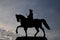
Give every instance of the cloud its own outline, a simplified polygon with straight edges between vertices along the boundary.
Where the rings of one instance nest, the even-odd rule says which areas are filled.
[[[5,29],[3,30],[9,31],[15,33],[15,31],[13,30],[16,30],[12,27],[10,27],[10,26],[3,23],[0,23],[0,29]]]
[[[59,39],[60,35],[59,34],[60,32],[53,32],[55,31],[51,32],[53,31],[46,33],[48,40],[59,40],[60,38]]]

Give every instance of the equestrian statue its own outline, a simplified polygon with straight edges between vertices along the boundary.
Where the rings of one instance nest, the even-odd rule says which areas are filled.
[[[33,10],[30,9],[29,12],[29,16],[28,14],[27,19],[25,16],[16,14],[17,23],[18,22],[20,22],[22,24],[18,26],[16,30],[16,33],[18,33],[18,29],[19,27],[23,27],[25,31],[26,35],[27,38],[27,28],[30,28],[35,27],[36,31],[37,31],[35,35],[34,34],[35,38],[37,34],[39,31],[39,29],[40,27],[44,34],[44,38],[45,36],[46,35],[43,27],[42,26],[43,23],[45,27],[49,30],[50,30],[50,28],[45,19],[34,19],[33,16]]]

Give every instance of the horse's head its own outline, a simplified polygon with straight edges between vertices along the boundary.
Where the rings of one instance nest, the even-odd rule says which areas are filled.
[[[18,23],[19,21],[19,15],[16,14],[16,17]]]
[[[21,19],[22,21],[26,19],[23,15],[20,15],[16,14],[17,23],[18,21],[19,23]]]

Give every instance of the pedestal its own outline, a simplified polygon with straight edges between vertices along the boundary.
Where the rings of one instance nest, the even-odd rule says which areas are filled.
[[[16,40],[47,40],[47,38],[45,37],[17,37]]]

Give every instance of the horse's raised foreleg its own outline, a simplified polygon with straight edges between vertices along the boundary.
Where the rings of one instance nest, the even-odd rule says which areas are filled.
[[[16,31],[17,34],[18,32],[18,28],[21,26],[17,26]]]
[[[37,31],[34,36],[35,38],[36,36],[39,31],[40,30],[36,27],[35,26],[36,31]]]
[[[46,34],[45,33],[44,29],[41,27],[40,27],[44,34],[44,38]]]

